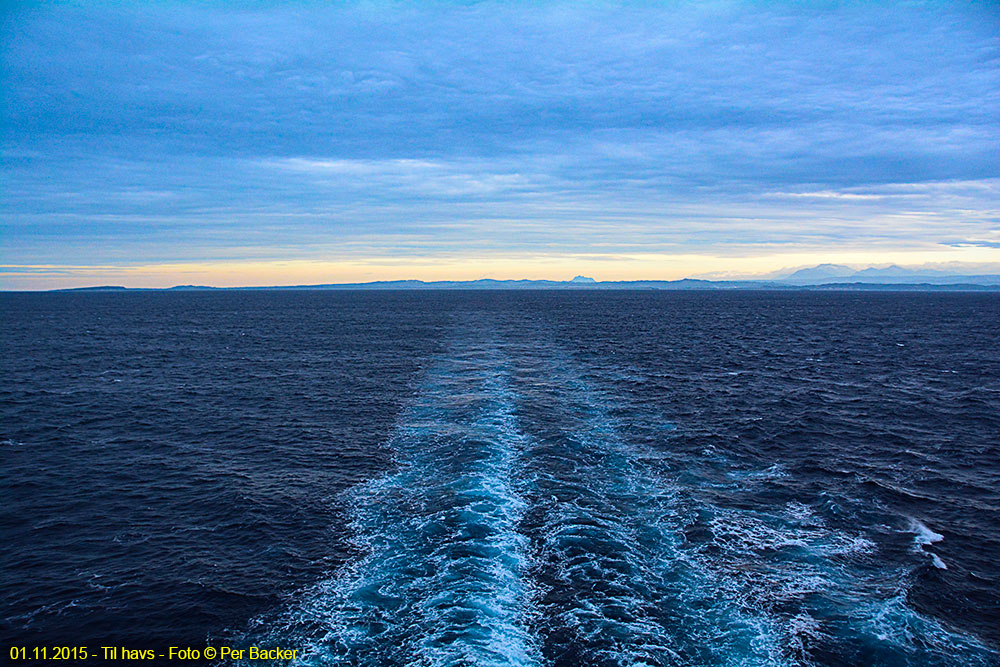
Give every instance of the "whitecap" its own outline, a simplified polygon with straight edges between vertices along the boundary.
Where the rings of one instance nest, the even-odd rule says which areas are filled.
[[[918,520],[911,518],[910,528],[909,532],[915,533],[914,543],[921,547],[943,541],[944,536],[932,530]]]

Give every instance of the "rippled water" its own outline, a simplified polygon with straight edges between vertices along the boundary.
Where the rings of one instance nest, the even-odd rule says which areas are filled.
[[[997,665],[1000,634],[1000,295],[977,294],[225,292],[4,295],[2,404],[4,625],[4,643],[278,644],[299,648],[303,665]]]

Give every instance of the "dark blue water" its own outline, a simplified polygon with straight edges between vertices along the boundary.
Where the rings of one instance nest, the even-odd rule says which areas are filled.
[[[998,665],[1000,643],[1000,294],[530,292],[196,292],[0,295],[2,310],[2,645],[193,645],[235,643],[294,647],[308,665]]]

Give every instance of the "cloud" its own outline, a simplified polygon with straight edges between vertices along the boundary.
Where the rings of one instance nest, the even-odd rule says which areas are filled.
[[[954,241],[944,242],[941,244],[953,247],[971,247],[994,248],[1000,248],[1000,241],[976,240],[964,240],[960,241]]]
[[[497,171],[494,163],[481,160],[454,162],[414,159],[364,160],[306,158],[296,157],[276,160],[266,160],[262,164],[281,170],[308,175],[319,185],[338,185],[363,189],[379,188],[383,191],[398,191],[417,197],[454,197],[491,195],[518,190],[527,190],[537,186],[520,173]]]
[[[863,194],[848,192],[822,191],[814,192],[781,192],[769,193],[766,195],[770,197],[787,198],[828,199],[853,200],[880,200],[890,196],[901,196],[899,195],[873,194]]]

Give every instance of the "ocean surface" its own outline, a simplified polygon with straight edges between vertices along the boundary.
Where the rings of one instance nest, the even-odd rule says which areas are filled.
[[[717,292],[454,292],[226,291],[2,294],[0,567],[3,652],[11,645],[280,646],[299,650],[298,664],[371,666],[956,665],[1000,665],[1000,294]]]

